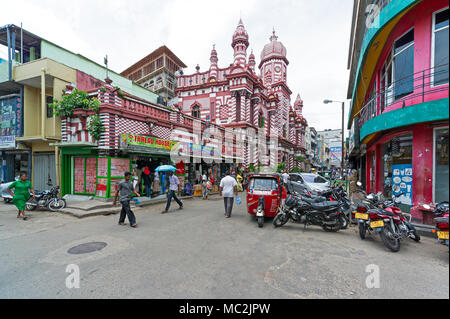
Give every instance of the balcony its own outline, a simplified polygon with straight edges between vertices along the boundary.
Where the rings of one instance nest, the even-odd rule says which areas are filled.
[[[382,90],[378,90],[363,106],[356,116],[359,116],[361,127],[370,120],[382,114],[395,110],[418,104],[449,97],[448,72],[450,65],[446,64],[418,72],[393,82],[386,88]]]

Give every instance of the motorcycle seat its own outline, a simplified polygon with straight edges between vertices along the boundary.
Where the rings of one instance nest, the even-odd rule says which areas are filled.
[[[314,203],[310,203],[311,207],[316,210],[323,211],[329,210],[332,209],[336,209],[339,205],[339,203],[335,201],[322,201],[324,202]]]
[[[446,217],[442,217],[434,218],[434,222],[437,223],[449,223],[449,218],[448,216]]]
[[[315,195],[311,196],[311,200],[315,203],[318,203],[323,202],[327,200],[325,197],[319,196],[313,196]]]

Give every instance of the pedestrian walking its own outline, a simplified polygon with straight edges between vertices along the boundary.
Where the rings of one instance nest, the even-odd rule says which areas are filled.
[[[179,210],[183,209],[183,204],[178,198],[175,192],[176,192],[180,193],[180,189],[181,185],[179,180],[177,176],[174,175],[172,171],[170,171],[167,176],[169,183],[169,188],[167,196],[167,202],[166,207],[164,211],[162,211],[162,214],[167,213],[170,207],[171,202],[172,198],[177,202],[179,206]]]
[[[13,204],[17,207],[18,211],[17,219],[18,218],[22,217],[24,221],[28,218],[25,215],[26,202],[30,199],[30,192],[32,193],[32,197],[35,198],[35,194],[31,182],[27,178],[27,173],[21,172],[18,180],[9,185],[8,191],[13,198]],[[14,193],[12,190],[14,187]]]
[[[290,177],[288,173],[285,171],[284,170],[282,175],[283,181],[283,182],[286,186],[288,182]]]
[[[231,217],[234,199],[234,196],[238,196],[237,186],[237,182],[235,178],[232,177],[228,172],[225,173],[226,176],[221,180],[219,188],[219,195],[224,197],[225,214],[226,218],[230,218]]]
[[[148,197],[152,196],[151,195],[152,175],[148,167],[145,167],[143,172],[142,175],[142,179],[146,196]]]
[[[242,192],[243,190],[243,188],[242,183],[244,179],[243,178],[241,174],[242,173],[238,173],[236,177],[237,184],[238,184],[237,186],[238,192]]]
[[[160,193],[161,186],[160,185],[159,173],[155,171],[154,175],[153,186],[153,192],[156,194]]]
[[[206,173],[203,173],[202,178],[202,195],[203,193],[202,199],[206,199],[207,195],[207,183],[208,179]]]
[[[129,172],[125,172],[124,177],[125,175],[125,181],[119,182],[116,193],[114,198],[113,205],[116,206],[117,202],[117,197],[121,194],[119,200],[122,205],[122,209],[120,213],[119,225],[126,225],[125,221],[125,217],[127,216],[131,227],[137,227],[135,216],[130,207],[131,195],[132,193],[138,197],[141,196],[134,190],[133,185],[131,181],[132,174]]]

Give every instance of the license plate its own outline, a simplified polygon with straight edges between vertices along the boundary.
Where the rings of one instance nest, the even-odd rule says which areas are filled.
[[[359,219],[368,220],[368,216],[369,218],[368,214],[360,213],[356,213],[355,216],[356,219]]]
[[[441,239],[449,239],[449,232],[447,231],[438,231],[437,234],[438,238]]]
[[[380,221],[374,221],[370,223],[370,227],[373,228],[383,227],[384,225],[384,221],[382,220],[378,220]]]

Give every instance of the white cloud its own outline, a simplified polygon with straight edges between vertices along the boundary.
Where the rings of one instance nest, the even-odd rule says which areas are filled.
[[[3,3],[0,12],[0,25],[12,23],[18,25],[22,22],[25,29],[74,52],[79,53],[99,63],[103,63],[103,58],[107,53],[111,69],[120,72],[164,43],[188,66],[186,73],[194,72],[197,62],[203,70],[209,68],[209,58],[212,45],[216,44],[220,68],[232,64],[233,56],[231,38],[241,14],[250,39],[250,47],[254,52],[258,64],[261,50],[268,40],[274,26],[281,42],[286,46],[289,61],[288,74],[288,84],[293,92],[292,100],[299,92],[304,102],[304,114],[309,124],[318,130],[341,127],[340,104],[323,104],[324,99],[344,100],[346,96],[348,81],[347,60],[353,0],[323,0],[311,1],[284,0],[274,1],[240,0],[218,1],[214,0],[120,1],[98,1],[80,0],[71,2],[49,0],[33,1],[17,0]]]

